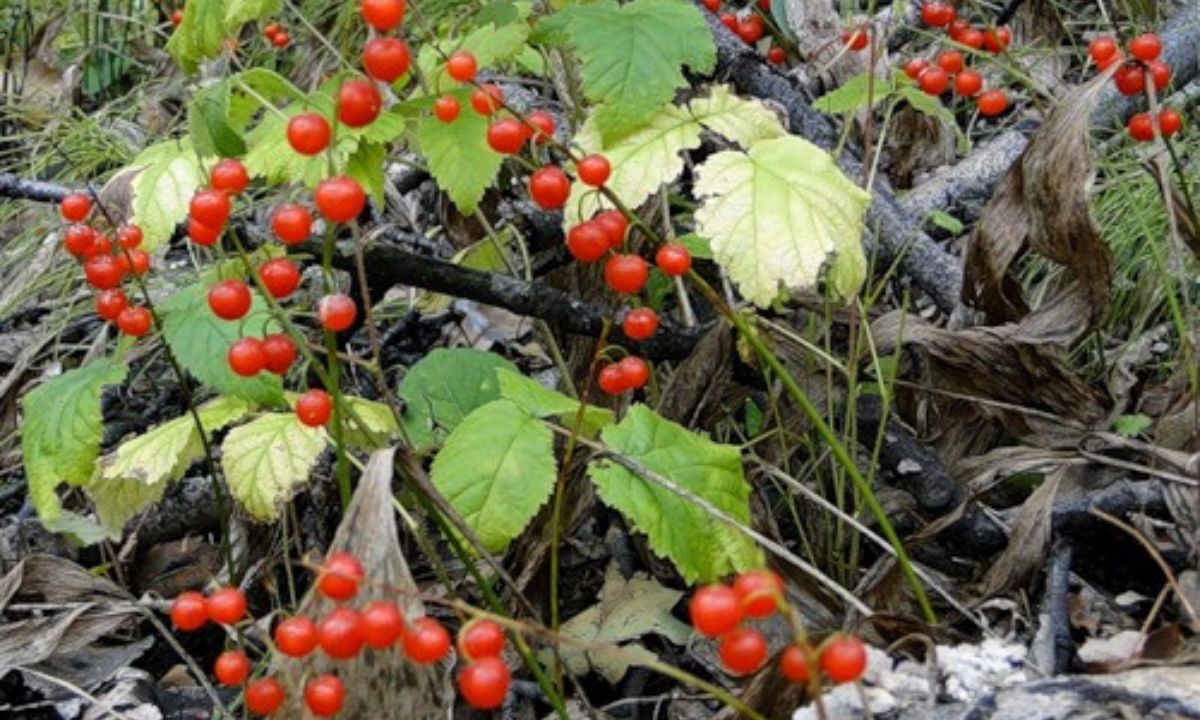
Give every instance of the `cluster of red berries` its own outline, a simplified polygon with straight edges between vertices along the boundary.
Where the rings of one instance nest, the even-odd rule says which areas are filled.
[[[785,605],[783,581],[778,575],[768,570],[754,570],[745,572],[736,577],[732,585],[715,584],[702,587],[694,594],[689,607],[692,624],[698,632],[709,637],[719,638],[718,653],[724,666],[734,674],[748,674],[762,667],[769,655],[765,637],[757,630],[742,623],[746,619],[763,619],[773,614]],[[834,683],[853,682],[861,677],[866,668],[867,656],[864,644],[856,636],[834,635],[816,649],[801,641],[790,645],[780,655],[780,670],[789,681],[808,683],[813,676],[812,669],[815,665]]]
[[[124,280],[131,275],[141,276],[148,272],[151,262],[149,254],[139,248],[143,238],[142,230],[135,224],[126,225],[117,230],[116,243],[106,234],[99,232],[86,222],[93,208],[91,198],[86,194],[75,193],[65,196],[59,206],[61,217],[71,223],[64,232],[64,245],[67,251],[81,262],[88,285],[97,290],[95,310],[104,320],[114,323],[122,333],[135,337],[142,337],[151,329],[152,317],[148,309],[140,305],[131,305],[121,286]]]
[[[752,4],[740,12],[721,12],[722,0],[704,0],[703,5],[710,12],[718,15],[723,24],[746,43],[753,46],[766,34],[766,26],[762,13],[770,12],[770,0],[757,0],[756,7]],[[777,45],[771,45],[766,52],[766,59],[773,64],[780,65],[786,61],[787,53],[783,48]]]
[[[277,48],[286,48],[290,43],[290,34],[277,22],[269,22],[263,29],[262,33],[264,38],[272,45]]]
[[[340,604],[318,621],[299,615],[279,621],[273,632],[275,650],[289,658],[304,658],[319,649],[334,660],[353,660],[367,647],[382,652],[399,645],[408,659],[419,664],[431,664],[445,659],[450,647],[450,633],[432,617],[420,617],[407,622],[401,609],[393,602],[378,599],[356,609]],[[502,704],[511,682],[509,670],[500,658],[507,640],[503,629],[491,620],[476,620],[465,625],[458,637],[458,650],[468,662],[459,673],[459,689],[465,700],[477,709],[494,709]],[[173,602],[169,613],[176,628],[186,631],[198,630],[210,621],[233,627],[246,616],[246,598],[237,588],[225,587],[206,597],[197,592],[181,593]],[[256,715],[269,715],[282,707],[287,695],[282,682],[269,676],[247,683],[253,667],[245,652],[235,648],[219,655],[212,670],[218,682],[231,687],[245,686],[244,697],[247,710]],[[332,553],[322,567],[316,583],[319,593],[339,604],[354,599],[365,576],[363,565],[350,553]],[[336,715],[343,707],[345,692],[342,680],[328,673],[309,681],[304,688],[304,700],[311,713],[322,718]]]
[[[1127,61],[1114,38],[1106,36],[1097,37],[1089,43],[1089,56],[1102,72],[1117,63],[1122,63],[1113,76],[1114,85],[1123,96],[1131,97],[1143,94],[1152,84],[1156,92],[1164,91],[1170,83],[1172,72],[1168,64],[1161,60],[1162,46],[1161,40],[1153,33],[1145,33],[1132,39],[1128,44],[1127,49],[1130,57]],[[1129,134],[1135,141],[1148,142],[1155,140],[1156,126],[1162,137],[1170,137],[1182,129],[1182,116],[1176,111],[1170,108],[1161,110],[1156,118],[1149,112],[1138,113],[1130,117],[1127,128]]]
[[[918,83],[923,92],[938,97],[952,87],[955,95],[966,98],[975,98],[979,113],[986,117],[995,117],[1005,112],[1009,105],[1008,93],[1002,88],[984,89],[984,77],[977,71],[967,67],[963,53],[956,49],[947,49],[938,53],[933,63],[924,58],[915,58],[906,62],[904,72]],[[947,2],[935,0],[921,6],[921,19],[927,26],[945,28],[950,40],[963,46],[996,54],[1004,52],[1012,42],[1011,33],[1007,27],[976,28],[965,18],[958,17],[954,6]]]

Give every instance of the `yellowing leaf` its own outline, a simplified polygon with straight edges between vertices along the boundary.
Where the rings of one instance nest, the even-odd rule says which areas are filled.
[[[231,430],[222,444],[222,466],[231,492],[251,516],[262,521],[271,521],[277,518],[280,505],[294,494],[297,487],[304,483],[327,443],[325,431],[303,425],[292,412],[264,414],[251,422]]]
[[[170,239],[177,224],[186,219],[191,198],[197,189],[205,180],[204,169],[200,166],[190,140],[186,138],[179,140],[169,140],[147,147],[125,168],[118,173],[109,184],[123,177],[131,177],[132,203],[132,216],[130,220],[141,227],[144,237],[142,248],[148,252]]]
[[[743,295],[759,306],[768,306],[783,287],[789,289],[811,288],[817,283],[822,267],[829,263],[829,281],[844,299],[855,295],[865,276],[866,262],[862,247],[863,217],[871,197],[842,174],[828,153],[800,138],[788,136],[756,142],[747,153],[724,151],[711,156],[697,171],[695,193],[703,202],[695,214],[698,234],[710,240],[715,260],[726,270]]]
[[[372,443],[366,432],[354,424],[354,420],[347,416],[348,423],[345,440],[348,444],[365,449],[374,450],[385,446],[399,435],[399,430],[391,410],[385,403],[377,402],[354,396],[344,395],[343,400],[356,417],[373,433],[383,441],[383,445]]]
[[[692,100],[685,108],[667,104],[658,111],[647,125],[608,145],[603,142],[595,117],[590,117],[578,131],[574,141],[587,153],[603,153],[614,168],[607,184],[628,206],[637,207],[647,200],[662,184],[674,181],[682,172],[684,164],[681,152],[699,147],[702,128],[707,128],[746,148],[758,140],[785,135],[785,131],[773,113],[759,101],[739,98],[724,85],[714,86],[710,95]],[[584,184],[575,181],[566,208],[564,227],[569,227],[595,214],[603,205],[600,195]]]

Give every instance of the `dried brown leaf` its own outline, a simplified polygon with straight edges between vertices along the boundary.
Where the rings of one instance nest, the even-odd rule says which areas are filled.
[[[1072,471],[1072,467],[1063,467],[1046,476],[1043,482],[1026,500],[1018,514],[1012,530],[1008,546],[991,566],[984,578],[980,595],[984,598],[992,597],[1022,582],[1035,570],[1043,565],[1051,537],[1053,504],[1061,483]]]

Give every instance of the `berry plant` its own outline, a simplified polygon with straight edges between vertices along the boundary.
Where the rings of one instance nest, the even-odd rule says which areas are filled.
[[[115,582],[105,601],[127,603],[186,667],[219,717],[448,717],[456,707],[541,717],[684,687],[744,718],[781,716],[874,682],[892,667],[881,648],[910,635],[963,635],[989,619],[941,576],[958,570],[959,547],[930,545],[946,527],[1002,525],[976,508],[984,484],[1011,471],[971,461],[1015,438],[1064,453],[1085,443],[1044,439],[1033,421],[1069,415],[1058,395],[993,397],[1059,381],[1094,405],[1088,423],[1117,406],[1097,399],[1111,363],[1094,309],[1088,317],[1023,325],[1031,305],[1016,289],[1061,278],[1029,255],[1051,258],[1072,274],[1037,297],[1092,288],[1108,246],[1083,254],[1043,204],[1070,208],[1070,236],[1092,238],[1090,163],[1025,161],[983,183],[991,201],[970,232],[947,209],[911,210],[890,185],[905,175],[904,132],[957,159],[995,135],[1064,127],[1069,102],[1090,111],[1107,85],[1136,105],[1115,129],[1120,152],[1150,152],[1166,201],[1154,209],[1179,237],[1196,228],[1189,180],[1176,180],[1187,108],[1166,103],[1176,81],[1159,34],[1123,27],[1090,36],[1068,64],[1092,94],[1058,101],[1026,62],[1017,2],[999,15],[985,3],[929,0],[799,21],[780,0],[611,0],[556,2],[189,0],[145,7],[147,31],[128,52],[152,48],[174,96],[146,99],[149,134],[137,149],[78,167],[62,184],[0,178],[0,194],[23,198],[21,221],[52,231],[36,262],[59,273],[70,336],[43,377],[20,377],[19,432],[26,514]],[[1159,324],[1186,359],[1193,287],[1185,285],[1129,324]],[[162,557],[138,547],[139,536],[177,531],[186,572],[158,585],[144,578]],[[110,78],[82,59],[91,108],[128,96],[118,79],[156,65],[139,60]],[[1076,113],[1064,139],[1033,135],[1023,159],[1060,140],[1070,150],[1089,147]],[[1087,175],[1056,195],[1035,181],[1053,164]],[[1023,514],[1004,526],[999,546],[1033,547]],[[1062,339],[1048,328],[1087,326],[1064,356],[1043,356]],[[45,293],[52,282],[29,275],[5,301]],[[1010,561],[978,570],[989,590],[1013,588],[993,578]],[[1184,241],[1154,261],[1182,271]],[[203,515],[202,528],[180,527],[166,517]],[[1171,386],[1200,389],[1194,366]],[[932,400],[926,375],[946,384]]]

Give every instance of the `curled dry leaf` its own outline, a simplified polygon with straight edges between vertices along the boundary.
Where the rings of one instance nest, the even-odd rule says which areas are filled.
[[[1113,257],[1089,211],[1088,194],[1095,172],[1089,141],[1090,115],[1107,83],[1107,75],[1102,75],[1060,100],[990,200],[969,242],[964,272],[963,300],[983,312],[992,324],[1024,319],[1031,310],[1012,271],[1014,262],[1028,249],[1063,265],[1070,275],[1060,292],[1038,309],[1040,327],[1056,329],[1055,341],[1070,342],[1096,325],[1109,305]]]
[[[304,715],[301,689],[306,678],[328,672],[335,672],[347,688],[341,717],[374,717],[387,707],[387,716],[415,720],[441,719],[449,716],[454,694],[444,665],[422,666],[407,660],[400,651],[366,651],[349,661],[333,661],[322,653],[303,662],[282,657],[276,660],[277,675],[289,690],[286,716],[299,717]],[[424,607],[399,543],[391,492],[395,448],[389,448],[372,453],[328,552],[347,551],[359,559],[371,581],[361,584],[355,603],[363,604],[376,599],[387,599],[398,603],[407,619],[425,615]],[[334,602],[315,592],[309,592],[298,613],[320,618],[334,607]]]

